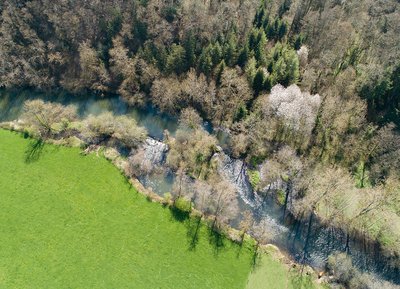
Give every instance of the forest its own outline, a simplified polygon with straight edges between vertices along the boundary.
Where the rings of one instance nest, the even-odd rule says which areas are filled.
[[[220,150],[217,138],[201,126],[205,120],[217,131],[223,131],[230,135],[226,150],[234,159],[241,159],[249,168],[250,180],[254,189],[274,198],[295,219],[311,222],[315,218],[324,225],[341,229],[349,236],[375,243],[392,262],[391,266],[400,273],[400,2],[396,0],[143,0],[81,1],[78,6],[74,1],[28,0],[15,1],[7,0],[0,2],[0,87],[5,90],[32,89],[56,94],[65,91],[83,98],[90,94],[102,99],[118,94],[129,106],[142,107],[153,105],[160,111],[179,118],[179,126],[175,136],[165,136],[169,149],[166,163],[178,176],[170,197],[181,207],[188,205],[181,200],[191,201],[199,210],[216,217],[212,226],[228,222],[231,213],[238,210],[233,197],[235,189],[220,179],[214,155]],[[146,137],[146,132],[126,117],[107,114],[89,117],[78,124],[76,108],[59,106],[37,101],[25,102],[23,117],[30,133],[42,138],[60,138],[79,132],[86,145],[105,144],[135,149],[126,172],[130,175],[139,175],[152,169],[142,161],[144,152],[138,148]],[[349,288],[366,288],[367,281],[358,276],[342,274],[336,280]],[[263,240],[265,233],[252,229],[244,211],[241,228]],[[286,190],[273,190],[275,182],[283,183]],[[191,187],[185,186],[184,178],[191,179]]]

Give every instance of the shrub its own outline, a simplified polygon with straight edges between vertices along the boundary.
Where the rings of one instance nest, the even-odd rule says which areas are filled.
[[[163,205],[166,206],[171,202],[172,196],[170,192],[165,192],[167,193],[164,193],[163,197],[164,197],[163,201]]]
[[[352,262],[350,258],[344,253],[336,253],[330,256],[329,257],[327,263],[327,268],[329,272],[334,273],[337,280],[337,282],[348,285],[353,278],[356,277],[357,272],[356,271],[352,264]]]
[[[285,203],[285,197],[286,199],[285,193],[284,191],[280,189],[280,190],[277,191],[277,200],[280,205],[284,205]]]
[[[115,142],[118,144],[128,147],[135,147],[146,138],[147,134],[146,130],[143,128],[138,126],[135,120],[126,116],[115,116],[111,113],[107,112],[96,116],[90,115],[84,122],[82,130],[82,134],[88,143],[100,143],[110,141]]]
[[[249,180],[250,178],[250,183],[253,189],[256,189],[258,185],[260,182],[260,175],[259,171],[255,170],[248,170]]]
[[[27,126],[25,129],[31,134],[36,135],[40,137],[48,137],[56,133],[60,133],[68,129],[69,123],[77,118],[77,111],[76,107],[71,105],[67,106],[62,105],[57,103],[46,102],[41,100],[29,100],[24,103],[23,112],[21,118]]]
[[[183,197],[179,197],[175,200],[174,205],[175,208],[183,213],[188,214],[190,213],[192,209],[192,205],[190,201]]]

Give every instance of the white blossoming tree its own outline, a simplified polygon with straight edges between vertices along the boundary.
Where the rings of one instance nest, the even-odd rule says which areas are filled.
[[[321,99],[318,94],[312,95],[307,92],[302,92],[298,86],[294,84],[286,88],[279,84],[273,87],[269,96],[269,100],[264,107],[264,112],[270,116],[278,118],[279,122],[279,127],[277,137],[280,140],[293,140],[295,146],[300,147],[307,144],[312,131],[314,127],[319,107],[321,103]]]
[[[299,60],[300,66],[303,68],[307,65],[308,61],[309,51],[307,47],[303,45],[300,49],[295,52],[297,53]]]

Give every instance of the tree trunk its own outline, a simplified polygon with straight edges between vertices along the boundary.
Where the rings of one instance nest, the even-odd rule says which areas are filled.
[[[346,238],[346,245],[345,250],[348,255],[350,253],[350,249],[349,245],[350,237],[349,233],[345,234],[347,235]]]
[[[291,192],[291,188],[292,184],[290,180],[289,180],[287,184],[286,192],[285,197],[284,207],[283,214],[283,222],[285,219],[286,213],[288,201],[290,192]]]

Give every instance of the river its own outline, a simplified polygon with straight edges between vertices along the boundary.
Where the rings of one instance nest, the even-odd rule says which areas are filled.
[[[238,199],[241,210],[250,210],[256,219],[264,224],[269,234],[270,242],[276,245],[284,252],[290,255],[295,261],[307,264],[322,270],[329,255],[337,251],[346,252],[351,256],[354,265],[364,272],[371,274],[375,281],[378,289],[381,280],[387,280],[400,286],[400,268],[392,265],[392,261],[400,263],[397,256],[391,257],[383,256],[379,247],[375,244],[360,243],[359,239],[355,240],[340,230],[326,227],[319,224],[317,220],[295,220],[289,216],[284,218],[283,208],[276,203],[272,198],[263,199],[253,192],[246,173],[246,166],[241,160],[230,158],[227,154],[222,152],[220,156],[222,164],[220,173],[233,183],[239,192]],[[144,108],[129,107],[119,96],[104,98],[99,98],[93,95],[87,95],[83,97],[76,96],[65,93],[47,94],[30,90],[18,91],[0,90],[0,122],[14,120],[21,114],[24,101],[28,99],[40,99],[67,104],[77,105],[80,116],[84,117],[90,114],[98,114],[109,111],[118,115],[125,114],[135,119],[139,125],[146,128],[150,137],[162,142],[165,129],[173,136],[178,128],[177,118],[160,112],[151,105]],[[175,176],[170,171],[165,173],[146,176],[138,179],[147,187],[151,187],[157,194],[162,195],[166,192],[171,191]],[[227,135],[219,131],[216,135],[224,149],[226,143]],[[209,123],[205,122],[203,127],[212,134],[213,130]],[[231,226],[237,226],[239,219],[232,220]]]

